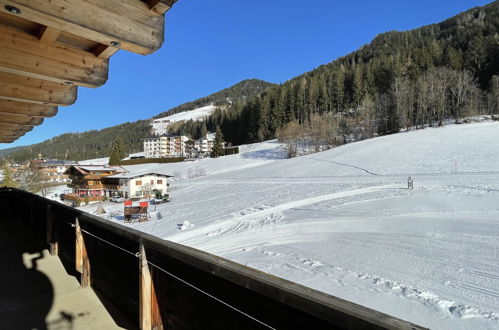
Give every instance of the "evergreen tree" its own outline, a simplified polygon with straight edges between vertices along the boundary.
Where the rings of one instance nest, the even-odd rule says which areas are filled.
[[[112,143],[111,152],[109,160],[109,165],[118,165],[120,164],[122,159],[126,157],[124,143],[122,138],[121,137],[117,137]]]
[[[12,176],[12,172],[9,166],[8,162],[4,162],[3,167],[2,165],[3,178],[2,185],[1,183],[0,187],[17,187],[17,185],[15,181],[13,180]]]
[[[211,157],[216,158],[224,155],[224,151],[223,147],[224,139],[223,134],[219,126],[216,129],[216,133],[214,143],[211,154]]]

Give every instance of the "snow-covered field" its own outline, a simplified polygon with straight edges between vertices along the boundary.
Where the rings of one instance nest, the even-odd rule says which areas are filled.
[[[145,223],[124,224],[160,237],[204,250],[255,268],[428,327],[443,329],[498,329],[499,322],[499,123],[485,123],[432,128],[377,138],[347,145],[317,154],[291,159],[284,159],[284,154],[275,141],[241,147],[241,154],[189,163],[137,165],[140,170],[155,171],[178,176],[171,184],[171,202],[151,209],[152,220]],[[106,217],[122,224],[122,204],[105,203]],[[407,190],[407,178],[410,174],[414,180],[414,190]],[[87,205],[82,208],[92,213],[97,205]]]
[[[161,135],[166,133],[166,130],[169,124],[181,121],[192,120],[196,121],[203,119],[207,117],[212,113],[213,113],[216,107],[213,105],[206,106],[168,116],[153,120],[151,124],[152,124],[154,133]]]

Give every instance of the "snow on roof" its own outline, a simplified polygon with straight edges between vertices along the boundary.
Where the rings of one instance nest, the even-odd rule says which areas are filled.
[[[73,161],[55,160],[47,160],[47,161],[39,163],[38,165],[41,166],[50,166],[48,165],[57,166],[63,166],[72,165],[76,165],[77,163]]]
[[[78,166],[78,167],[87,171],[116,171],[116,169],[111,167],[107,167],[95,165],[85,165],[83,166]]]
[[[138,172],[132,173],[134,172],[129,172],[127,173],[123,173],[107,176],[107,178],[118,178],[129,179],[151,175],[156,176],[168,178],[166,177],[172,177],[172,176],[164,174],[149,172]]]
[[[136,153],[128,154],[130,155],[122,160],[129,160],[135,157],[145,157],[145,153],[143,152],[140,152]]]
[[[106,158],[99,158],[95,159],[83,160],[78,162],[79,165],[107,165],[109,161],[109,157],[104,157]]]

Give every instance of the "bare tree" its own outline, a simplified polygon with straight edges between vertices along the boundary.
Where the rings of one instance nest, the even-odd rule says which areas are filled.
[[[391,91],[393,99],[396,114],[398,118],[401,127],[406,127],[408,130],[413,124],[413,120],[414,96],[413,87],[410,81],[407,77],[397,77],[394,81],[392,85]]]
[[[490,83],[490,89],[488,94],[487,95],[487,109],[489,114],[495,115],[499,114],[499,75],[495,75],[491,78]]]
[[[475,92],[474,89],[478,88],[475,80],[472,75],[470,71],[464,70],[466,71],[452,71],[452,83],[450,87],[451,101],[452,106],[451,111],[452,115],[457,119],[461,116],[462,111],[468,106],[472,98],[472,94]]]
[[[146,199],[150,199],[152,195],[152,185],[150,183],[146,183],[142,185],[141,188],[140,188],[143,194],[143,195]]]
[[[289,158],[296,157],[297,153],[298,145],[298,140],[301,134],[300,135],[301,128],[299,124],[298,119],[290,122],[283,127],[277,130],[277,135],[279,142],[284,143],[284,148],[287,152]]]
[[[376,131],[376,105],[374,101],[370,95],[367,93],[362,102],[361,107],[361,111],[359,115],[359,121],[358,125],[362,127],[364,131],[364,135],[363,138],[369,138],[373,137]]]

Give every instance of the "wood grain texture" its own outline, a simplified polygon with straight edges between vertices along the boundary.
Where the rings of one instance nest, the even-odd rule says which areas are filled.
[[[53,0],[49,1],[43,0],[0,0],[0,5],[13,5],[21,10],[20,16],[28,20],[63,31],[69,32],[109,46],[114,40],[121,44],[120,48],[139,54],[149,54],[160,48],[163,42],[164,26],[164,16],[150,10],[147,4],[139,0]]]
[[[41,42],[36,37],[11,28],[0,26],[0,66],[0,71],[59,83],[63,83],[70,82],[74,84],[89,87],[96,87],[100,86],[106,82],[108,74],[108,59],[97,58],[93,53],[81,50],[55,43],[50,44]]]

